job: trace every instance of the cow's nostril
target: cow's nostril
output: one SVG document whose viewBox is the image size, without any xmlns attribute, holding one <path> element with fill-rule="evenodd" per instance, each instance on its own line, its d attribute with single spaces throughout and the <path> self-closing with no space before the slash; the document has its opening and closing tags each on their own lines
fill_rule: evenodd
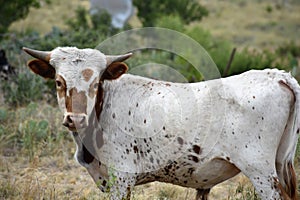
<svg viewBox="0 0 300 200">
<path fill-rule="evenodd" d="M 84 124 L 85 120 L 85 118 L 86 117 L 82 116 L 80 122 L 80 124 Z"/>
<path fill-rule="evenodd" d="M 67 123 L 73 123 L 72 117 L 69 115 L 67 117 Z"/>
<path fill-rule="evenodd" d="M 69 127 L 73 125 L 73 123 L 72 116 L 70 115 L 66 115 L 63 120 L 63 125 L 67 127 Z"/>
</svg>

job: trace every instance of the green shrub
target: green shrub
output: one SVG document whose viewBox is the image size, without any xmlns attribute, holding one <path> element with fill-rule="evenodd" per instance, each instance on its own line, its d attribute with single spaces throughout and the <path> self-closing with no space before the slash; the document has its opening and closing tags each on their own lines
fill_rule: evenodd
<svg viewBox="0 0 300 200">
<path fill-rule="evenodd" d="M 9 105 L 14 106 L 22 106 L 27 104 L 32 101 L 38 101 L 43 99 L 43 95 L 47 93 L 48 93 L 48 89 L 45 85 L 45 81 L 39 77 L 35 75 L 33 75 L 29 70 L 22 73 L 18 73 L 16 77 L 15 77 L 9 81 L 6 81 L 1 84 L 2 88 L 5 99 L 5 100 Z"/>
<path fill-rule="evenodd" d="M 259 69 L 259 70 L 267 68 L 276 68 L 283 69 L 285 64 L 276 62 L 277 56 L 269 51 L 257 52 L 253 50 L 251 51 L 247 49 L 243 49 L 242 51 L 236 53 L 230 69 L 229 72 L 230 75 L 238 74 L 252 69 Z"/>
<path fill-rule="evenodd" d="M 185 28 L 182 20 L 179 16 L 175 15 L 171 15 L 167 16 L 163 16 L 161 17 L 156 21 L 155 22 L 155 27 L 161 27 L 173 30 L 180 32 L 184 32 Z"/>
<path fill-rule="evenodd" d="M 62 115 L 57 107 L 53 107 L 43 102 L 37 103 L 30 103 L 24 107 L 11 109 L 6 109 L 6 120 L 1 121 L 0 128 L 0 144 L 1 150 L 7 148 L 13 148 L 17 150 L 21 150 L 22 155 L 28 156 L 31 160 L 35 155 L 42 156 L 47 156 L 55 154 L 63 148 L 65 148 L 65 142 L 71 140 L 67 133 L 68 131 L 62 126 L 61 121 L 61 117 Z M 5 110 L 1 108 L 0 110 Z"/>
<path fill-rule="evenodd" d="M 227 76 L 238 74 L 252 69 L 256 69 L 275 68 L 284 69 L 289 71 L 293 66 L 290 64 L 293 59 L 291 56 L 287 63 L 286 55 L 293 55 L 294 57 L 299 56 L 300 52 L 300 47 L 292 43 L 278 48 L 276 52 L 272 52 L 268 50 L 264 50 L 260 52 L 246 48 L 241 50 L 237 50 L 234 56 L 230 67 Z M 194 27 L 194 28 L 187 30 L 187 34 L 198 42 L 209 54 L 217 66 L 219 70 L 221 75 L 223 75 L 229 61 L 231 53 L 234 47 L 229 41 L 224 40 L 220 40 L 212 37 L 210 33 L 200 27 Z"/>
<path fill-rule="evenodd" d="M 294 57 L 300 57 L 300 45 L 297 45 L 296 42 L 291 42 L 286 44 L 285 44 L 277 48 L 276 52 L 280 55 L 282 56 L 286 56 L 290 55 Z"/>
<path fill-rule="evenodd" d="M 187 24 L 194 21 L 201 20 L 203 17 L 208 15 L 208 10 L 204 7 L 199 4 L 196 0 L 171 0 L 151 1 L 147 1 L 133 0 L 133 4 L 137 7 L 138 11 L 137 15 L 142 23 L 144 27 L 154 26 L 156 21 L 158 21 L 162 16 L 166 15 L 170 16 L 175 15 L 179 16 L 184 23 Z"/>
<path fill-rule="evenodd" d="M 199 26 L 194 26 L 186 31 L 186 34 L 190 37 L 192 38 L 200 44 L 204 49 L 208 50 L 214 47 L 214 39 L 208 30 L 206 30 Z"/>
<path fill-rule="evenodd" d="M 7 110 L 3 108 L 4 109 L 0 108 L 0 122 L 2 122 L 6 120 L 8 116 L 8 111 Z"/>
<path fill-rule="evenodd" d="M 267 7 L 266 5 L 266 10 L 268 13 L 272 13 L 273 9 L 274 8 L 270 5 L 268 5 Z"/>
<path fill-rule="evenodd" d="M 48 122 L 45 120 L 36 120 L 30 119 L 25 121 L 19 125 L 19 131 L 21 135 L 21 142 L 23 147 L 27 152 L 29 156 L 30 159 L 33 159 L 34 155 L 38 148 L 38 143 L 40 143 L 44 141 L 48 138 L 49 131 Z"/>
</svg>

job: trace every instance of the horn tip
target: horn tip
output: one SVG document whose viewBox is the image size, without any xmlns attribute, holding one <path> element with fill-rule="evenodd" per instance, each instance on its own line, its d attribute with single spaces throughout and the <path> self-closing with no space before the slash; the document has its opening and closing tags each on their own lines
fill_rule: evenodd
<svg viewBox="0 0 300 200">
<path fill-rule="evenodd" d="M 28 49 L 27 47 L 22 47 L 22 50 L 26 52 Z"/>
<path fill-rule="evenodd" d="M 22 47 L 22 50 L 29 54 L 31 54 L 29 53 L 33 50 L 31 49 L 26 47 Z"/>
</svg>

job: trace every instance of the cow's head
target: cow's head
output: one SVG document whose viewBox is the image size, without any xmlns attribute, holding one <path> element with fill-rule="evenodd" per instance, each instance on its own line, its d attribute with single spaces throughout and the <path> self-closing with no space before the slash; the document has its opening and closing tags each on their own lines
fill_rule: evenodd
<svg viewBox="0 0 300 200">
<path fill-rule="evenodd" d="M 59 47 L 49 52 L 39 51 L 26 48 L 23 48 L 24 51 L 36 58 L 28 63 L 29 68 L 35 73 L 45 78 L 55 79 L 56 84 L 57 96 L 59 105 L 64 114 L 63 121 L 63 125 L 69 128 L 69 130 L 74 131 L 88 127 L 88 118 L 92 113 L 95 107 L 95 104 L 101 103 L 103 93 L 101 85 L 103 80 L 111 80 L 116 79 L 126 72 L 128 68 L 123 62 L 133 54 L 129 54 L 114 56 L 108 56 L 103 54 L 99 51 L 94 49 L 78 49 L 74 47 Z"/>
</svg>

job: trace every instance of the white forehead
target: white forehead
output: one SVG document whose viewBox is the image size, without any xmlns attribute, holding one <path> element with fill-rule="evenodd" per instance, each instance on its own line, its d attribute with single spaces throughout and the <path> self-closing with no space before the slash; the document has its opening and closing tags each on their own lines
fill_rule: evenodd
<svg viewBox="0 0 300 200">
<path fill-rule="evenodd" d="M 104 54 L 97 50 L 93 49 L 79 49 L 75 47 L 58 47 L 51 52 L 50 64 L 55 68 L 57 74 L 58 74 L 64 78 L 68 87 L 69 88 L 76 87 L 80 87 L 84 83 L 86 84 L 82 75 L 83 70 L 89 69 L 93 71 L 93 75 L 88 82 L 92 81 L 105 69 L 106 65 L 106 58 Z M 81 88 L 82 90 L 85 88 Z"/>
</svg>

